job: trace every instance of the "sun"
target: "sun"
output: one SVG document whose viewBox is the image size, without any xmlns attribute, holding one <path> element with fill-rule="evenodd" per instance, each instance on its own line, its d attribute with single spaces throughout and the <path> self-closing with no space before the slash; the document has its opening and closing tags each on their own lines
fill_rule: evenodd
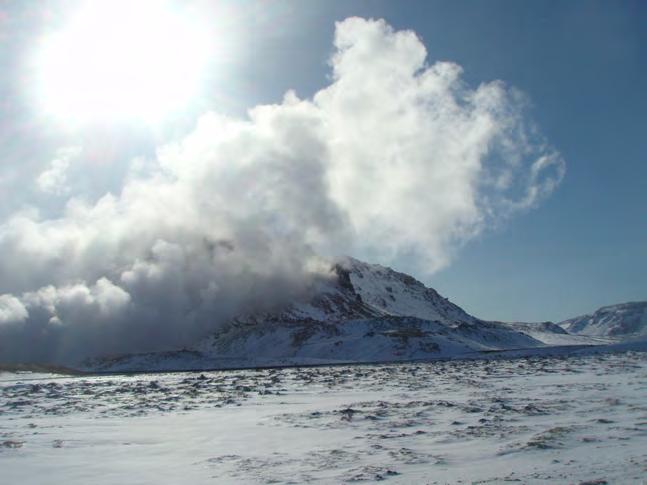
<svg viewBox="0 0 647 485">
<path fill-rule="evenodd" d="M 45 37 L 36 57 L 39 105 L 47 114 L 71 123 L 138 119 L 148 122 L 160 121 L 170 114 L 187 106 L 202 88 L 206 66 L 212 53 L 210 38 L 207 29 L 196 19 L 163 0 L 111 1 L 94 0 L 81 4 L 62 29 Z"/>
</svg>

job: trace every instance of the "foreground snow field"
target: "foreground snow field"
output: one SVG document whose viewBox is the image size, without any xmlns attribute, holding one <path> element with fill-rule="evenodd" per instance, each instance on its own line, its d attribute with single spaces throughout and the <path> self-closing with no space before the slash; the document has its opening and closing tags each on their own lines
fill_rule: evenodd
<svg viewBox="0 0 647 485">
<path fill-rule="evenodd" d="M 348 483 L 387 480 L 393 483 L 580 483 L 643 483 L 647 476 L 647 352 L 628 352 L 591 355 L 542 357 L 483 361 L 457 361 L 380 365 L 76 377 L 23 373 L 0 373 L 0 482 L 8 484 L 195 483 Z"/>
</svg>

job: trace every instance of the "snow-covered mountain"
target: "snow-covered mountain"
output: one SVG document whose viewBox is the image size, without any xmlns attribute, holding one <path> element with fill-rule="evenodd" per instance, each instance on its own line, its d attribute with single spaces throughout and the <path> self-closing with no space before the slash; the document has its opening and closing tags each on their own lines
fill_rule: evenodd
<svg viewBox="0 0 647 485">
<path fill-rule="evenodd" d="M 585 335 L 575 335 L 568 332 L 559 325 L 549 321 L 544 322 L 529 323 L 521 322 L 507 323 L 505 324 L 517 331 L 521 332 L 547 345 L 556 346 L 581 345 L 602 345 L 615 342 L 615 339 L 604 337 L 597 337 Z"/>
<path fill-rule="evenodd" d="M 559 325 L 570 333 L 580 335 L 622 338 L 629 338 L 647 336 L 647 301 L 641 302 L 631 302 L 603 307 L 591 314 L 581 316 L 563 321 Z"/>
<path fill-rule="evenodd" d="M 341 362 L 366 362 L 439 358 L 485 351 L 537 347 L 544 343 L 503 323 L 483 321 L 468 314 L 462 309 L 412 277 L 383 266 L 347 258 L 334 265 L 329 275 L 323 275 L 312 283 L 308 297 L 273 313 L 241 315 L 191 348 L 174 351 L 123 356 L 86 362 L 83 367 L 98 370 L 135 370 L 242 367 L 262 365 L 281 365 Z"/>
<path fill-rule="evenodd" d="M 246 326 L 264 323 L 287 322 L 317 322 L 338 323 L 352 320 L 391 317 L 416 317 L 423 320 L 440 321 L 448 324 L 465 322 L 472 323 L 480 321 L 430 288 L 408 275 L 377 264 L 369 264 L 347 256 L 332 266 L 329 274 L 322 275 L 313 281 L 305 299 L 294 302 L 278 312 L 242 315 L 234 319 L 230 325 L 235 326 Z"/>
</svg>

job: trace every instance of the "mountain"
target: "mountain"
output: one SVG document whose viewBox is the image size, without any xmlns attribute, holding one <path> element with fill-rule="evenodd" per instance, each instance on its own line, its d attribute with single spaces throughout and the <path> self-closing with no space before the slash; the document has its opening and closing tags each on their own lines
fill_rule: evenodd
<svg viewBox="0 0 647 485">
<path fill-rule="evenodd" d="M 544 322 L 530 323 L 520 322 L 506 323 L 504 324 L 515 330 L 523 333 L 547 345 L 554 346 L 587 345 L 602 345 L 614 342 L 616 340 L 605 337 L 598 337 L 583 335 L 573 335 L 559 325 L 549 321 Z"/>
<path fill-rule="evenodd" d="M 498 322 L 487 322 L 476 318 L 409 275 L 375 264 L 370 264 L 351 258 L 345 258 L 333 266 L 330 273 L 313 280 L 306 299 L 292 303 L 278 312 L 242 315 L 229 322 L 213 334 L 188 349 L 96 359 L 84 362 L 83 369 L 109 371 L 192 369 L 354 362 L 370 362 L 438 358 L 472 354 L 484 351 L 541 347 L 543 343 L 528 334 Z"/>
<path fill-rule="evenodd" d="M 591 314 L 580 316 L 563 321 L 559 325 L 567 331 L 573 334 L 600 337 L 611 337 L 624 339 L 638 337 L 647 336 L 647 301 L 641 302 L 631 302 L 603 307 Z"/>
</svg>

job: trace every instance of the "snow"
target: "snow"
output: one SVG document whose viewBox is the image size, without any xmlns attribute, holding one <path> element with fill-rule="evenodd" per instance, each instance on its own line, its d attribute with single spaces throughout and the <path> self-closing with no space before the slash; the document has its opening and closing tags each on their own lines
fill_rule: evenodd
<svg viewBox="0 0 647 485">
<path fill-rule="evenodd" d="M 547 345 L 556 346 L 581 345 L 604 345 L 616 343 L 617 339 L 606 337 L 595 337 L 583 335 L 574 335 L 569 333 L 560 326 L 551 322 L 529 323 L 516 322 L 505 324 L 515 330 L 523 333 Z"/>
<path fill-rule="evenodd" d="M 573 318 L 560 323 L 561 326 L 571 333 L 592 336 L 605 337 L 628 338 L 639 336 L 647 336 L 647 301 L 641 302 L 632 302 L 602 307 L 592 314 L 585 315 Z"/>
<path fill-rule="evenodd" d="M 344 260 L 343 265 L 348 269 L 351 283 L 364 302 L 390 315 L 403 316 L 411 316 L 423 319 L 450 322 L 474 322 L 476 319 L 438 294 L 435 290 L 426 287 L 420 282 L 410 276 L 380 265 L 366 263 L 349 257 Z"/>
<path fill-rule="evenodd" d="M 130 355 L 86 361 L 83 368 L 98 371 L 124 371 L 214 369 L 290 365 L 306 365 L 322 363 L 354 363 L 426 360 L 458 357 L 481 352 L 509 349 L 533 349 L 544 344 L 523 333 L 517 332 L 499 324 L 483 322 L 476 324 L 451 325 L 437 321 L 433 322 L 410 317 L 386 317 L 381 319 L 351 320 L 338 324 L 308 321 L 268 323 L 233 328 L 201 344 L 198 350 Z"/>
<path fill-rule="evenodd" d="M 647 474 L 647 364 L 646 352 L 627 352 L 628 348 L 647 350 L 647 344 L 622 344 L 609 347 L 581 348 L 582 355 L 533 356 L 519 359 L 465 360 L 420 363 L 179 373 L 68 377 L 49 374 L 0 373 L 0 466 L 2 483 L 40 484 L 185 483 L 371 483 L 383 480 L 393 483 L 570 483 L 599 480 L 611 483 L 639 483 Z M 600 352 L 613 347 L 618 353 Z"/>
</svg>

